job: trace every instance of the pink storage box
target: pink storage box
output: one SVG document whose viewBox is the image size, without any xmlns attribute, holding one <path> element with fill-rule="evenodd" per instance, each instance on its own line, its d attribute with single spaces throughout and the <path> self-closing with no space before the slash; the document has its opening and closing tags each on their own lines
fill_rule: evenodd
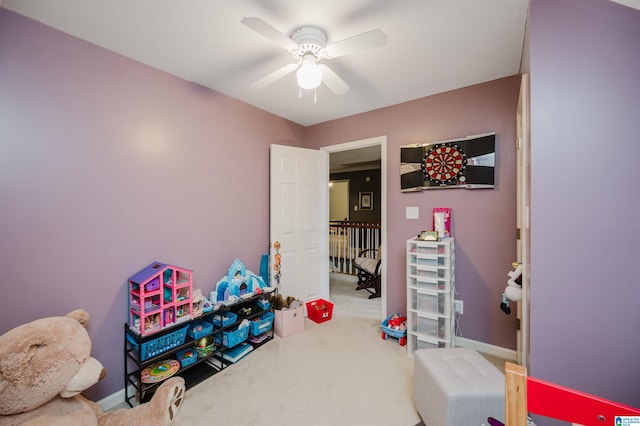
<svg viewBox="0 0 640 426">
<path fill-rule="evenodd" d="M 275 310 L 274 329 L 275 333 L 280 337 L 284 338 L 304 331 L 305 326 L 304 321 L 304 306 L 302 305 L 295 309 L 279 310 Z"/>
</svg>

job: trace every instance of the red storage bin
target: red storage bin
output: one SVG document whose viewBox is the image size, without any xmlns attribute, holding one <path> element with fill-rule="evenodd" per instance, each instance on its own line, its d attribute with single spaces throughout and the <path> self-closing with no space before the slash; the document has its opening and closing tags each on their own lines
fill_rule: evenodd
<svg viewBox="0 0 640 426">
<path fill-rule="evenodd" d="M 306 303 L 308 318 L 316 323 L 320 323 L 325 322 L 331 319 L 334 304 L 330 302 L 323 299 L 320 299 L 312 301 Z"/>
</svg>

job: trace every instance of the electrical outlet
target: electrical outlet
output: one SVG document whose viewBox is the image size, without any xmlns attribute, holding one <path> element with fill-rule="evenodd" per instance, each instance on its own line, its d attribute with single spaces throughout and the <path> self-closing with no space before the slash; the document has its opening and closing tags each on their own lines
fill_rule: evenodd
<svg viewBox="0 0 640 426">
<path fill-rule="evenodd" d="M 463 314 L 463 302 L 464 301 L 455 299 L 454 302 L 454 308 L 456 313 Z"/>
</svg>

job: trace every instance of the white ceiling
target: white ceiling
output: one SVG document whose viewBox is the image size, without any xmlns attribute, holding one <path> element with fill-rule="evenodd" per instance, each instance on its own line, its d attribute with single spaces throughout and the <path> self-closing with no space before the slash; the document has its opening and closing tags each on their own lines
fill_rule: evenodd
<svg viewBox="0 0 640 426">
<path fill-rule="evenodd" d="M 528 0 L 186 0 L 2 0 L 1 6 L 92 43 L 180 77 L 200 84 L 305 126 L 340 118 L 471 85 L 517 74 L 520 68 Z M 287 51 L 242 24 L 240 19 L 253 16 L 259 17 L 286 35 L 302 25 L 314 25 L 326 30 L 328 44 L 374 29 L 381 29 L 389 37 L 385 46 L 325 61 L 352 89 L 338 97 L 323 84 L 317 89 L 317 104 L 311 91 L 304 91 L 300 99 L 294 72 L 265 88 L 257 90 L 250 87 L 252 83 L 293 60 Z"/>
</svg>

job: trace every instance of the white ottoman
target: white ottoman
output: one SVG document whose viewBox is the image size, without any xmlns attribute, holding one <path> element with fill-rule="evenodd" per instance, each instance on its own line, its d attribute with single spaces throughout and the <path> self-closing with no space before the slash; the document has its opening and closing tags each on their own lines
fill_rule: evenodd
<svg viewBox="0 0 640 426">
<path fill-rule="evenodd" d="M 414 352 L 414 403 L 426 426 L 473 426 L 488 425 L 487 417 L 493 417 L 504 422 L 504 397 L 505 381 L 504 374 L 475 350 L 464 348 L 443 348 L 439 349 L 422 349 Z"/>
</svg>

